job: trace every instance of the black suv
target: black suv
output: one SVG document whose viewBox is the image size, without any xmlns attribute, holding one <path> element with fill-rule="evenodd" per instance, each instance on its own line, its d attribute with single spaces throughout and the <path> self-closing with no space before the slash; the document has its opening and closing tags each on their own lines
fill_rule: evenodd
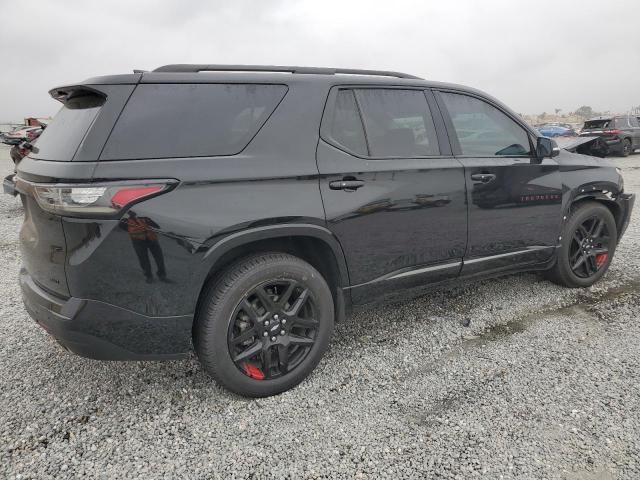
<svg viewBox="0 0 640 480">
<path fill-rule="evenodd" d="M 605 142 L 611 152 L 626 157 L 636 149 L 640 148 L 640 124 L 637 117 L 633 116 L 613 116 L 611 117 L 599 117 L 591 119 L 585 122 L 580 134 L 580 136 L 598 136 Z"/>
<path fill-rule="evenodd" d="M 610 161 L 558 149 L 554 141 L 540 136 L 502 103 L 474 89 L 424 80 L 402 73 L 315 68 L 201 65 L 170 65 L 150 72 L 100 77 L 53 89 L 50 94 L 64 105 L 4 188 L 19 192 L 26 212 L 20 236 L 24 267 L 19 275 L 26 308 L 35 320 L 69 350 L 94 359 L 139 360 L 184 358 L 194 348 L 205 369 L 222 385 L 245 396 L 266 396 L 294 387 L 315 368 L 327 348 L 336 321 L 344 319 L 354 306 L 382 300 L 393 294 L 416 295 L 428 287 L 466 279 L 530 270 L 546 270 L 552 280 L 570 287 L 588 287 L 604 275 L 628 223 L 634 197 L 623 192 L 623 179 Z"/>
</svg>

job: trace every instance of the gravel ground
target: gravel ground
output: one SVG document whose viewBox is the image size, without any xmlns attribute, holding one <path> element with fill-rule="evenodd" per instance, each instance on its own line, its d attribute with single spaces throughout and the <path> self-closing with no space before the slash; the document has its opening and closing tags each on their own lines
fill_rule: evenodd
<svg viewBox="0 0 640 480">
<path fill-rule="evenodd" d="M 194 358 L 175 362 L 115 363 L 91 361 L 66 353 L 29 318 L 22 305 L 16 278 L 20 263 L 17 241 L 22 210 L 18 200 L 0 194 L 0 287 L 4 293 L 0 305 L 0 477 L 5 478 L 223 478 L 403 478 L 496 478 L 636 479 L 640 477 L 640 279 L 638 207 L 607 278 L 588 290 L 566 290 L 530 274 L 513 276 L 422 297 L 406 304 L 393 304 L 363 311 L 337 327 L 332 347 L 314 374 L 294 390 L 272 398 L 250 401 L 225 392 L 205 375 Z M 627 190 L 640 192 L 640 154 L 617 161 L 624 170 Z M 5 174 L 11 170 L 7 149 L 0 146 L 0 170 Z"/>
</svg>

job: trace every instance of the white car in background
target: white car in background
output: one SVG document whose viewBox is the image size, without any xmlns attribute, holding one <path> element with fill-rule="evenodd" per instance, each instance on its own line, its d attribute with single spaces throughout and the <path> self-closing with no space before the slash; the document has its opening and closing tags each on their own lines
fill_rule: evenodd
<svg viewBox="0 0 640 480">
<path fill-rule="evenodd" d="M 11 145 L 15 145 L 26 139 L 27 140 L 31 140 L 35 136 L 37 131 L 41 131 L 43 127 L 41 126 L 20 126 L 10 132 L 2 134 L 2 138 L 0 139 L 3 143 Z"/>
</svg>

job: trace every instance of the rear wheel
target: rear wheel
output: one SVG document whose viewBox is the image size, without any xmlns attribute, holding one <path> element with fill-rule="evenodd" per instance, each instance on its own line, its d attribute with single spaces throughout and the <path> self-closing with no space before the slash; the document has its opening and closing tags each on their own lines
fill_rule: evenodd
<svg viewBox="0 0 640 480">
<path fill-rule="evenodd" d="M 623 145 L 621 153 L 621 156 L 626 157 L 632 152 L 632 144 L 630 139 L 624 139 L 623 141 Z"/>
<path fill-rule="evenodd" d="M 562 246 L 558 249 L 556 264 L 548 273 L 549 278 L 556 283 L 569 287 L 588 287 L 600 279 L 606 272 L 612 260 L 617 243 L 617 233 L 615 221 L 613 215 L 604 205 L 594 202 L 586 202 L 573 209 L 566 223 L 562 233 Z"/>
<path fill-rule="evenodd" d="M 316 366 L 327 348 L 333 330 L 334 320 L 333 298 L 327 283 L 317 270 L 299 258 L 282 253 L 268 253 L 245 258 L 230 267 L 205 293 L 194 331 L 194 342 L 200 361 L 217 382 L 234 392 L 246 396 L 259 397 L 273 395 L 289 389 L 301 382 Z"/>
</svg>

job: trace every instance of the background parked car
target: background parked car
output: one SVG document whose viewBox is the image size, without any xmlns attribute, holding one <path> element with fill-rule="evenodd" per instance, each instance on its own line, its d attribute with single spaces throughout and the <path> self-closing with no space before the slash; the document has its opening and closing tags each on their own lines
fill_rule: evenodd
<svg viewBox="0 0 640 480">
<path fill-rule="evenodd" d="M 42 126 L 36 126 L 34 127 L 26 127 L 22 128 L 3 134 L 2 139 L 2 143 L 10 145 L 17 145 L 25 141 L 30 141 L 39 136 L 43 128 Z"/>
<path fill-rule="evenodd" d="M 14 130 L 18 135 L 24 133 L 25 137 L 15 139 L 10 137 L 6 142 L 3 137 L 2 142 L 13 146 L 10 151 L 11 158 L 16 165 L 21 160 L 28 155 L 35 142 L 45 129 L 46 125 L 43 125 L 33 128 Z M 16 139 L 18 143 L 13 143 Z"/>
<path fill-rule="evenodd" d="M 23 129 L 28 127 L 24 125 L 18 125 L 20 126 L 15 126 L 10 129 L 12 130 L 6 131 L 0 131 L 0 142 L 4 143 L 6 136 Z"/>
<path fill-rule="evenodd" d="M 543 136 L 550 137 L 554 137 L 563 136 L 568 137 L 577 135 L 577 133 L 570 125 L 566 124 L 546 124 L 538 128 L 538 130 Z"/>
<path fill-rule="evenodd" d="M 607 145 L 612 153 L 616 153 L 622 156 L 627 156 L 640 146 L 640 123 L 637 117 L 628 115 L 626 116 L 618 116 L 598 117 L 586 121 L 579 136 L 599 136 Z"/>
</svg>

